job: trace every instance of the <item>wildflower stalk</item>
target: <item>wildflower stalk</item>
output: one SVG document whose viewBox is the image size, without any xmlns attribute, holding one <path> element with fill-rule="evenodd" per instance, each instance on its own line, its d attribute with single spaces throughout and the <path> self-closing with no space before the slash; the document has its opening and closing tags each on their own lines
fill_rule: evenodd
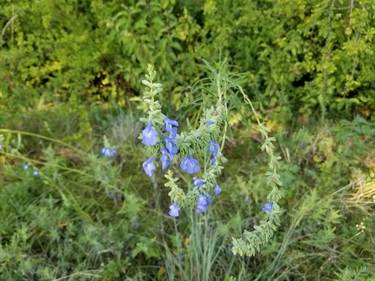
<svg viewBox="0 0 375 281">
<path fill-rule="evenodd" d="M 282 157 L 274 155 L 274 144 L 275 138 L 269 137 L 268 133 L 271 131 L 261 123 L 253 106 L 249 98 L 245 94 L 241 86 L 237 85 L 237 87 L 244 98 L 251 108 L 258 124 L 258 129 L 264 140 L 261 150 L 266 152 L 270 157 L 269 164 L 270 171 L 266 172 L 267 180 L 267 184 L 271 189 L 271 190 L 267 197 L 267 201 L 272 202 L 272 210 L 266 213 L 266 220 L 262 220 L 259 225 L 254 227 L 254 230 L 250 232 L 245 230 L 242 238 L 232 238 L 233 246 L 231 251 L 235 254 L 250 256 L 255 256 L 256 251 L 260 251 L 260 246 L 270 241 L 273 236 L 276 229 L 280 224 L 280 208 L 277 203 L 284 194 L 277 188 L 282 186 L 282 182 L 280 180 L 280 176 L 277 172 L 277 167 L 279 167 L 279 161 Z"/>
<path fill-rule="evenodd" d="M 165 123 L 165 117 L 161 111 L 161 105 L 155 99 L 156 95 L 162 91 L 161 84 L 153 82 L 156 75 L 153 67 L 149 64 L 147 79 L 141 82 L 150 89 L 144 95 L 144 100 L 149 106 L 148 117 L 140 120 L 148 124 L 141 137 L 145 145 L 152 148 L 148 150 L 151 157 L 144 163 L 146 173 L 151 177 L 155 167 L 153 161 L 162 153 L 161 160 L 164 168 L 170 165 L 168 158 L 172 155 L 171 146 L 176 150 L 172 153 L 182 160 L 180 168 L 190 174 L 203 173 L 200 177 L 195 177 L 191 188 L 185 191 L 177 185 L 178 178 L 174 177 L 173 173 L 170 169 L 165 176 L 168 180 L 164 185 L 170 189 L 169 196 L 174 203 L 170 206 L 170 215 L 178 218 L 180 208 L 190 207 L 196 204 L 198 212 L 205 212 L 212 200 L 212 191 L 217 195 L 221 193 L 221 189 L 216 180 L 223 170 L 223 164 L 227 161 L 222 152 L 227 136 L 229 110 L 231 103 L 230 95 L 236 88 L 249 105 L 257 121 L 258 129 L 264 140 L 261 149 L 267 153 L 270 158 L 268 166 L 270 170 L 266 172 L 267 184 L 271 189 L 267 197 L 268 203 L 264 205 L 263 209 L 266 219 L 261 221 L 259 225 L 254 227 L 253 231 L 244 231 L 242 238 L 232 238 L 233 244 L 232 250 L 234 254 L 253 256 L 263 244 L 269 242 L 280 222 L 280 209 L 277 203 L 283 194 L 278 187 L 282 186 L 277 169 L 279 165 L 280 156 L 275 155 L 273 143 L 276 139 L 269 136 L 270 130 L 261 123 L 253 105 L 236 79 L 236 75 L 227 73 L 227 62 L 222 63 L 217 70 L 205 62 L 207 67 L 211 72 L 212 81 L 210 85 L 215 88 L 211 91 L 217 100 L 216 105 L 204 109 L 197 129 L 177 134 L 176 127 L 172 138 L 164 135 L 165 145 L 156 136 L 163 136 L 164 132 L 151 125 Z M 196 157 L 205 153 L 209 149 L 213 157 L 202 173 L 197 160 L 192 155 Z M 221 141 L 220 147 L 215 141 Z M 174 123 L 178 125 L 177 121 L 172 120 Z M 167 131 L 172 132 L 170 127 Z M 152 170 L 147 168 L 152 166 Z"/>
</svg>

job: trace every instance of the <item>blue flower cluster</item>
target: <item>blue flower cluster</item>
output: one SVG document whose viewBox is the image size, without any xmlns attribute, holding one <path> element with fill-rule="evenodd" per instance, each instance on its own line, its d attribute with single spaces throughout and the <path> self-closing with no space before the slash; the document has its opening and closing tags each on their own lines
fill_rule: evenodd
<svg viewBox="0 0 375 281">
<path fill-rule="evenodd" d="M 29 168 L 29 164 L 25 164 L 23 167 L 24 170 L 28 170 Z M 34 176 L 38 176 L 39 174 L 38 170 L 34 170 L 33 173 Z"/>
<path fill-rule="evenodd" d="M 102 154 L 107 157 L 112 157 L 116 155 L 117 154 L 117 150 L 113 149 L 112 150 L 108 148 L 104 147 L 103 147 L 101 151 Z"/>
<path fill-rule="evenodd" d="M 158 139 L 157 140 L 158 133 L 152 126 L 152 122 L 149 122 L 145 129 L 142 132 L 142 143 L 147 146 L 153 146 L 157 143 Z M 155 156 L 153 156 L 148 159 L 142 164 L 144 170 L 149 177 L 153 176 L 153 172 L 156 168 L 154 163 L 153 163 L 155 159 Z"/>
<path fill-rule="evenodd" d="M 200 169 L 199 165 L 198 164 L 198 160 L 194 159 L 191 154 L 187 157 L 184 157 L 181 162 L 180 167 L 183 170 L 190 174 L 192 174 L 197 173 Z"/>
<path fill-rule="evenodd" d="M 176 138 L 177 132 L 178 122 L 174 120 L 167 118 L 163 119 L 165 130 L 169 135 L 163 137 L 165 144 L 165 148 L 161 149 L 162 156 L 160 158 L 162 165 L 163 170 L 167 169 L 174 155 L 176 155 L 178 151 Z M 146 128 L 142 132 L 142 143 L 147 146 L 153 146 L 157 143 L 159 134 L 156 129 L 154 129 L 151 122 L 149 122 Z M 152 156 L 143 163 L 143 168 L 147 175 L 151 177 L 153 174 L 153 172 L 156 168 L 154 162 L 156 156 Z"/>
<path fill-rule="evenodd" d="M 209 192 L 206 197 L 203 193 L 200 193 L 200 194 L 196 203 L 197 205 L 197 211 L 201 213 L 206 211 L 208 209 L 208 205 L 212 202 L 212 196 Z M 193 186 L 197 186 L 197 188 L 198 188 L 206 183 L 200 179 L 196 178 L 194 178 L 194 181 Z M 217 196 L 223 191 L 217 183 L 214 190 L 214 194 Z"/>
<path fill-rule="evenodd" d="M 163 118 L 164 126 L 162 131 L 168 133 L 168 134 L 162 137 L 165 145 L 161 150 L 161 155 L 160 160 L 162 164 L 162 169 L 164 170 L 168 168 L 174 156 L 178 151 L 176 136 L 177 136 L 177 128 L 179 125 L 177 121 L 167 118 Z M 155 146 L 158 142 L 159 132 L 154 128 L 152 123 L 150 121 L 142 132 L 142 143 L 147 146 Z M 194 174 L 200 171 L 200 167 L 197 160 L 191 155 L 183 157 L 180 166 L 180 168 L 190 174 Z M 198 212 L 205 212 L 212 200 L 212 196 L 208 193 L 206 197 L 201 191 L 196 203 Z M 149 177 L 153 177 L 153 172 L 156 168 L 154 162 L 156 157 L 152 156 L 145 161 L 142 165 L 145 172 Z M 215 162 L 220 148 L 218 144 L 211 140 L 209 142 L 209 149 L 213 157 L 210 162 L 212 166 Z M 178 217 L 180 209 L 177 202 L 174 202 L 169 208 L 169 215 L 173 217 Z M 194 177 L 193 186 L 198 189 L 207 183 L 204 180 Z M 216 184 L 214 191 L 215 196 L 219 195 L 222 191 L 219 185 Z M 207 122 L 208 126 L 212 125 L 213 123 L 211 120 Z"/>
<path fill-rule="evenodd" d="M 168 118 L 164 118 L 165 129 L 169 134 L 169 136 L 164 136 L 164 140 L 165 142 L 166 148 L 172 156 L 173 158 L 173 155 L 177 154 L 178 149 L 176 145 L 177 142 L 176 139 L 177 132 L 178 122 L 174 120 L 172 120 Z"/>
</svg>

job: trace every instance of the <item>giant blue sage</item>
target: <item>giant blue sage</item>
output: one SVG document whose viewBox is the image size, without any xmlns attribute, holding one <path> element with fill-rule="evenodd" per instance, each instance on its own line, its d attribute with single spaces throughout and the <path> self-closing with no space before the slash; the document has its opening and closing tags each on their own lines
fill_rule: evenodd
<svg viewBox="0 0 375 281">
<path fill-rule="evenodd" d="M 155 159 L 160 158 L 162 170 L 167 170 L 165 187 L 170 188 L 169 195 L 172 203 L 169 208 L 169 215 L 175 218 L 179 217 L 181 209 L 195 207 L 198 213 L 205 213 L 211 204 L 214 204 L 211 192 L 217 196 L 223 192 L 217 181 L 227 160 L 222 153 L 227 135 L 229 110 L 231 101 L 228 94 L 234 91 L 242 96 L 245 103 L 249 105 L 256 119 L 259 131 L 263 138 L 262 150 L 270 156 L 269 166 L 270 170 L 266 173 L 267 183 L 270 191 L 267 197 L 268 202 L 263 206 L 262 210 L 265 214 L 265 219 L 252 231 L 245 231 L 242 238 L 232 238 L 233 246 L 232 250 L 234 254 L 252 256 L 259 250 L 261 245 L 269 241 L 280 222 L 280 209 L 277 203 L 283 194 L 278 187 L 282 185 L 277 170 L 281 157 L 274 154 L 274 138 L 269 137 L 269 129 L 261 123 L 251 102 L 239 84 L 233 82 L 232 77 L 228 72 L 228 65 L 225 61 L 216 69 L 206 63 L 207 68 L 211 71 L 212 83 L 216 89 L 216 105 L 204 108 L 198 128 L 178 133 L 178 121 L 166 116 L 162 113 L 162 107 L 156 96 L 163 91 L 162 84 L 155 82 L 156 72 L 152 65 L 148 65 L 148 73 L 142 82 L 148 89 L 143 96 L 143 100 L 148 106 L 148 117 L 140 119 L 146 125 L 140 137 L 147 150 L 149 157 L 143 164 L 144 171 L 150 177 L 159 172 L 154 163 Z M 177 185 L 178 180 L 175 176 L 171 166 L 194 176 L 190 187 L 183 189 Z M 206 159 L 207 151 L 211 154 L 211 158 Z M 203 165 L 205 160 L 211 165 Z"/>
</svg>

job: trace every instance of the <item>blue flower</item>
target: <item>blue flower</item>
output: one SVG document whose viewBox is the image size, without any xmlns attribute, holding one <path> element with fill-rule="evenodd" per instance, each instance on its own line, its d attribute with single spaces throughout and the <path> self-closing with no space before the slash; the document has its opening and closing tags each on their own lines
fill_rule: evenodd
<svg viewBox="0 0 375 281">
<path fill-rule="evenodd" d="M 262 209 L 263 212 L 271 212 L 273 207 L 273 202 L 271 202 L 264 204 L 264 205 Z"/>
<path fill-rule="evenodd" d="M 164 136 L 164 142 L 165 140 L 167 150 L 172 154 L 176 154 L 178 150 L 177 146 L 173 145 L 176 144 L 176 140 L 177 139 L 166 136 Z"/>
<path fill-rule="evenodd" d="M 170 137 L 175 138 L 177 134 L 177 128 L 176 127 L 172 127 L 170 134 Z"/>
<path fill-rule="evenodd" d="M 222 189 L 221 188 L 217 183 L 214 189 L 214 193 L 217 197 L 222 191 Z"/>
<path fill-rule="evenodd" d="M 162 155 L 160 159 L 162 163 L 162 168 L 163 170 L 167 169 L 170 164 L 170 161 L 168 160 L 168 156 L 170 160 L 171 159 L 173 158 L 173 154 L 169 153 L 169 151 L 167 149 L 163 148 L 161 149 Z"/>
<path fill-rule="evenodd" d="M 178 202 L 174 202 L 169 208 L 170 209 L 169 214 L 170 216 L 174 217 L 178 217 L 179 215 L 180 208 L 177 203 Z"/>
<path fill-rule="evenodd" d="M 33 173 L 34 176 L 38 176 L 39 174 L 40 173 L 36 170 L 34 170 Z"/>
<path fill-rule="evenodd" d="M 114 150 L 108 149 L 110 148 L 103 147 L 101 151 L 102 154 L 107 157 L 112 157 L 116 155 L 117 154 L 117 150 L 113 149 Z"/>
<path fill-rule="evenodd" d="M 199 188 L 205 184 L 207 183 L 201 179 L 200 179 L 196 177 L 193 178 L 194 181 L 193 186 L 197 186 L 197 188 Z"/>
<path fill-rule="evenodd" d="M 24 170 L 27 170 L 29 168 L 29 164 L 25 164 L 23 167 Z"/>
<path fill-rule="evenodd" d="M 151 157 L 144 162 L 143 165 L 142 164 L 144 170 L 149 177 L 152 177 L 153 174 L 153 170 L 157 169 L 156 168 L 153 162 L 155 160 L 155 156 L 153 156 Z"/>
<path fill-rule="evenodd" d="M 208 126 L 209 126 L 213 124 L 214 124 L 214 122 L 210 120 L 207 122 Z"/>
<path fill-rule="evenodd" d="M 197 210 L 199 213 L 204 212 L 208 209 L 208 206 L 211 202 L 212 197 L 209 193 L 208 196 L 203 195 L 205 194 L 200 193 L 199 197 L 196 203 L 197 203 Z"/>
<path fill-rule="evenodd" d="M 219 144 L 215 143 L 215 142 L 211 140 L 209 141 L 210 147 L 209 149 L 213 156 L 215 158 L 217 155 L 220 147 Z"/>
<path fill-rule="evenodd" d="M 210 164 L 213 165 L 214 165 L 215 161 L 216 161 L 216 157 L 214 157 L 210 160 Z"/>
<path fill-rule="evenodd" d="M 147 146 L 152 146 L 156 144 L 157 143 L 157 139 L 158 133 L 152 126 L 152 124 L 150 121 L 147 126 L 142 132 L 142 143 Z"/>
<path fill-rule="evenodd" d="M 177 129 L 176 127 L 179 126 L 177 121 L 169 119 L 170 118 L 164 118 L 164 121 L 163 119 L 166 129 L 166 131 L 169 132 L 171 137 L 173 138 L 175 137 L 177 133 Z M 174 127 L 172 126 L 177 126 L 175 127 Z"/>
<path fill-rule="evenodd" d="M 1 151 L 3 147 L 1 143 L 0 144 L 0 149 Z"/>
<path fill-rule="evenodd" d="M 200 167 L 198 165 L 198 160 L 194 159 L 191 154 L 190 156 L 189 154 L 188 158 L 186 157 L 183 158 L 180 165 L 180 168 L 185 171 L 191 174 L 198 172 L 200 169 Z"/>
</svg>

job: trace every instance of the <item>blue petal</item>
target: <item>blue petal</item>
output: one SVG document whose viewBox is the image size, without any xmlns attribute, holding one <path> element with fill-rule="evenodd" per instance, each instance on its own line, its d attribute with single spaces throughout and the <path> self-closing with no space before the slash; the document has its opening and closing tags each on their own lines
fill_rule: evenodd
<svg viewBox="0 0 375 281">
<path fill-rule="evenodd" d="M 177 128 L 172 126 L 178 126 L 178 122 L 174 120 L 172 120 L 168 118 L 164 118 L 164 120 L 163 120 L 165 124 L 166 131 L 170 133 L 170 137 L 174 138 L 177 134 Z"/>
<path fill-rule="evenodd" d="M 214 193 L 217 197 L 222 191 L 222 189 L 221 188 L 217 183 L 214 190 Z"/>
<path fill-rule="evenodd" d="M 209 149 L 213 156 L 216 157 L 218 153 L 220 146 L 216 143 L 213 141 L 211 140 L 209 141 L 210 147 Z"/>
<path fill-rule="evenodd" d="M 262 209 L 263 212 L 271 212 L 273 207 L 273 202 L 271 202 L 264 204 L 264 205 Z"/>
<path fill-rule="evenodd" d="M 142 143 L 147 146 L 152 146 L 156 144 L 157 143 L 157 139 L 158 133 L 152 126 L 152 124 L 150 121 L 147 126 L 142 132 Z"/>
<path fill-rule="evenodd" d="M 174 217 L 178 217 L 179 215 L 180 208 L 177 203 L 178 202 L 174 202 L 169 208 L 170 209 L 169 214 L 170 216 Z"/>
<path fill-rule="evenodd" d="M 149 177 L 152 177 L 153 174 L 153 170 L 157 169 L 156 168 L 153 162 L 155 160 L 155 156 L 153 156 L 151 157 L 144 162 L 143 165 L 142 164 L 144 170 Z"/>
<path fill-rule="evenodd" d="M 212 195 L 208 194 L 208 197 L 204 195 L 201 193 L 197 201 L 197 211 L 201 213 L 201 212 L 205 212 L 208 208 L 208 206 L 211 202 Z"/>
<path fill-rule="evenodd" d="M 170 164 L 170 162 L 167 158 L 167 155 L 165 154 L 163 154 L 160 159 L 162 163 L 162 168 L 163 170 L 167 169 Z"/>
</svg>

